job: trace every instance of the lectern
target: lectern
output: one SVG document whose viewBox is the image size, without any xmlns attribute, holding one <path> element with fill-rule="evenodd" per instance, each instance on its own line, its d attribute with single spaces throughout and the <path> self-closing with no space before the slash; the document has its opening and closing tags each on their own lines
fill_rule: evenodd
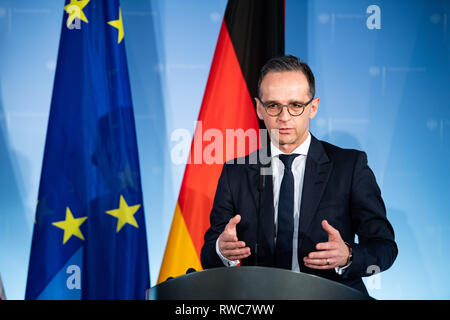
<svg viewBox="0 0 450 320">
<path fill-rule="evenodd" d="M 150 300 L 157 300 L 310 300 L 330 300 L 334 299 L 345 300 L 366 300 L 372 298 L 357 290 L 333 281 L 312 275 L 274 268 L 262 267 L 235 267 L 229 268 L 223 267 L 195 272 L 170 279 L 150 289 Z"/>
</svg>

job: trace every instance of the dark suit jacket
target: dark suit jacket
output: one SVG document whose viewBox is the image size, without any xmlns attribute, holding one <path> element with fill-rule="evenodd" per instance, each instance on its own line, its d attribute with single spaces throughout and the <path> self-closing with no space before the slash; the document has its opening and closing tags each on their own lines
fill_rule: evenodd
<svg viewBox="0 0 450 320">
<path fill-rule="evenodd" d="M 374 270 L 384 271 L 392 265 L 398 252 L 393 229 L 386 217 L 386 210 L 374 174 L 368 166 L 366 154 L 360 151 L 340 148 L 326 142 L 319 141 L 312 135 L 306 163 L 300 213 L 298 247 L 298 257 L 301 272 L 313 274 L 336 281 L 367 293 L 361 277 L 371 275 Z M 274 266 L 274 213 L 272 176 L 267 176 L 265 187 L 261 194 L 261 208 L 259 212 L 259 199 L 258 182 L 261 163 L 249 164 L 250 155 L 238 162 L 224 165 L 218 184 L 210 218 L 211 225 L 205 235 L 205 242 L 201 252 L 201 260 L 203 268 L 224 267 L 223 263 L 216 252 L 216 241 L 230 219 L 237 214 L 241 215 L 241 221 L 237 226 L 237 236 L 251 248 L 252 255 L 241 261 L 241 265 L 254 265 L 258 214 L 260 215 L 258 242 L 258 265 L 267 266 Z M 321 226 L 323 218 L 340 232 L 341 238 L 353 248 L 353 262 L 345 271 L 343 275 L 339 275 L 333 270 L 318 270 L 307 268 L 302 260 L 309 252 L 316 251 L 315 244 L 328 241 L 328 236 Z M 358 235 L 358 243 L 355 243 L 355 234 Z"/>
</svg>

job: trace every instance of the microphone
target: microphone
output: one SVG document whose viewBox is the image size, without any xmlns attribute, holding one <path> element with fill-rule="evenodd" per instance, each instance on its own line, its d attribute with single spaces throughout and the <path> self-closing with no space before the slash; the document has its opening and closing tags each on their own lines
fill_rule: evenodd
<svg viewBox="0 0 450 320">
<path fill-rule="evenodd" d="M 262 174 L 263 167 L 260 168 L 258 183 L 258 190 L 261 194 L 263 190 L 264 190 L 266 181 L 266 175 Z"/>
</svg>

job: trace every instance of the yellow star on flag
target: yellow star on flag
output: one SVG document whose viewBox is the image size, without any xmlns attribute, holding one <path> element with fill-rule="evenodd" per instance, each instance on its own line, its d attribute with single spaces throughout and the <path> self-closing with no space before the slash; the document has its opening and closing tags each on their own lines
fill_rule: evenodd
<svg viewBox="0 0 450 320">
<path fill-rule="evenodd" d="M 69 28 L 73 21 L 77 18 L 87 23 L 88 23 L 88 21 L 83 11 L 82 11 L 84 7 L 88 4 L 90 0 L 71 0 L 69 4 L 68 4 L 64 7 L 65 11 L 69 14 L 69 16 L 67 20 L 67 27 Z"/>
<path fill-rule="evenodd" d="M 124 32 L 122 19 L 122 15 L 120 7 L 119 8 L 119 18 L 120 19 L 107 22 L 110 25 L 118 29 L 118 42 L 116 43 L 120 44 L 124 36 Z"/>
<path fill-rule="evenodd" d="M 139 204 L 131 206 L 128 206 L 122 194 L 120 197 L 120 201 L 119 208 L 117 209 L 106 211 L 106 213 L 115 217 L 118 218 L 116 232 L 119 232 L 123 226 L 127 223 L 137 228 L 138 228 L 138 225 L 133 215 L 137 212 L 141 205 Z"/>
<path fill-rule="evenodd" d="M 63 244 L 65 244 L 72 236 L 72 235 L 84 240 L 84 237 L 79 228 L 80 228 L 81 224 L 88 218 L 86 217 L 74 218 L 68 206 L 66 209 L 66 215 L 65 220 L 57 222 L 51 223 L 55 226 L 59 228 L 64 230 Z"/>
</svg>

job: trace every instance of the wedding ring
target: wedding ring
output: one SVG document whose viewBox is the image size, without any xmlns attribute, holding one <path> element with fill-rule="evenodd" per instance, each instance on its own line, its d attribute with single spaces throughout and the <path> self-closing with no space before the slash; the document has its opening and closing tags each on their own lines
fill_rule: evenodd
<svg viewBox="0 0 450 320">
<path fill-rule="evenodd" d="M 327 265 L 331 264 L 330 263 L 328 257 L 326 260 Z"/>
</svg>

